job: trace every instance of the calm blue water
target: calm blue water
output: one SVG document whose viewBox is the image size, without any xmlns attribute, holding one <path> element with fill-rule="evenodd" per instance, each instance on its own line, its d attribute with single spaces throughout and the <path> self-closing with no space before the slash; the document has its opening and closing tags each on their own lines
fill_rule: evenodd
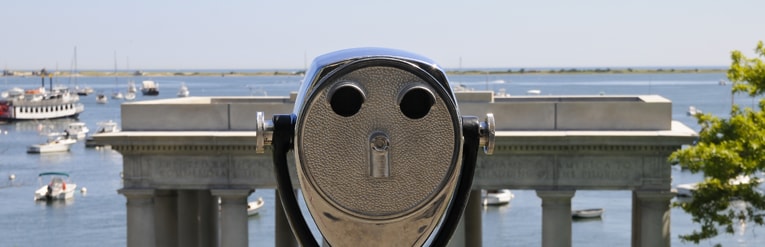
<svg viewBox="0 0 765 247">
<path fill-rule="evenodd" d="M 47 155 L 32 155 L 25 152 L 27 145 L 44 141 L 38 130 L 51 126 L 58 130 L 62 130 L 68 121 L 54 121 L 23 122 L 0 125 L 0 214 L 0 246 L 48 246 L 54 243 L 59 246 L 125 246 L 126 240 L 125 198 L 115 192 L 120 188 L 121 154 L 110 150 L 86 149 L 80 142 L 68 153 Z M 696 130 L 700 129 L 693 119 L 685 114 L 689 106 L 722 116 L 727 115 L 731 102 L 730 85 L 719 86 L 718 81 L 726 78 L 723 74 L 610 74 L 606 75 L 556 75 L 452 76 L 450 81 L 478 90 L 503 90 L 512 95 L 522 95 L 532 89 L 540 90 L 543 95 L 592 95 L 596 94 L 619 95 L 659 94 L 673 101 L 673 118 Z M 606 211 L 602 220 L 574 222 L 572 227 L 574 246 L 628 246 L 630 242 L 631 216 L 631 195 L 629 191 L 578 191 L 572 201 L 573 208 L 603 207 Z M 534 191 L 514 190 L 515 198 L 508 206 L 486 208 L 483 212 L 485 246 L 539 246 L 541 239 L 541 202 Z M 297 90 L 301 77 L 291 76 L 270 76 L 266 77 L 170 77 L 148 78 L 159 82 L 160 96 L 146 97 L 138 95 L 137 100 L 173 98 L 182 82 L 188 86 L 192 96 L 221 96 L 284 95 Z M 66 203 L 47 204 L 33 202 L 33 191 L 38 187 L 37 174 L 44 171 L 68 171 L 78 186 L 87 188 L 87 194 L 76 193 L 74 200 Z M 259 216 L 249 218 L 250 246 L 273 246 L 274 222 L 274 190 L 263 189 L 255 192 L 250 198 L 264 197 L 267 204 Z M 79 119 L 95 130 L 98 121 L 111 120 L 120 121 L 119 104 L 115 99 L 104 105 L 96 104 L 94 95 L 81 97 L 86 109 Z M 765 237 L 757 235 L 763 230 L 750 223 L 739 226 L 735 235 L 723 235 L 701 245 L 720 242 L 727 246 L 765 246 Z M 77 79 L 77 85 L 90 87 L 108 94 L 117 89 L 126 91 L 128 78 L 120 78 L 117 84 L 114 78 L 86 78 Z M 672 245 L 677 246 L 693 246 L 680 241 L 676 236 L 694 229 L 689 216 L 678 209 L 672 209 Z M 0 90 L 18 86 L 26 88 L 40 85 L 40 78 L 0 77 Z M 674 184 L 698 181 L 702 176 L 673 169 Z M 742 96 L 732 99 L 738 104 L 749 106 L 754 103 L 751 99 Z M 58 84 L 74 86 L 75 82 L 65 78 L 53 79 Z M 8 181 L 9 174 L 16 174 L 16 180 Z M 132 77 L 137 83 L 146 78 Z"/>
</svg>

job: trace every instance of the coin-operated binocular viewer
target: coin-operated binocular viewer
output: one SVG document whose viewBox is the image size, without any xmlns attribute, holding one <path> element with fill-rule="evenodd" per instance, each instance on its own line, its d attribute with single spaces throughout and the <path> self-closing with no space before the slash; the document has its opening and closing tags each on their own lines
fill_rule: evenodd
<svg viewBox="0 0 765 247">
<path fill-rule="evenodd" d="M 360 48 L 334 52 L 316 58 L 306 74 L 297 97 L 293 113 L 273 116 L 273 121 L 266 121 L 262 113 L 258 114 L 258 142 L 261 152 L 264 145 L 272 144 L 278 188 L 286 214 L 295 235 L 303 246 L 318 246 L 300 211 L 288 171 L 287 152 L 293 150 L 302 194 L 310 213 L 325 241 L 332 246 L 419 246 L 427 244 L 442 246 L 447 244 L 463 213 L 472 185 L 477 154 L 481 146 L 488 155 L 492 153 L 494 142 L 494 119 L 490 113 L 482 123 L 478 117 L 462 116 L 444 71 L 429 59 L 403 51 L 378 48 Z"/>
</svg>

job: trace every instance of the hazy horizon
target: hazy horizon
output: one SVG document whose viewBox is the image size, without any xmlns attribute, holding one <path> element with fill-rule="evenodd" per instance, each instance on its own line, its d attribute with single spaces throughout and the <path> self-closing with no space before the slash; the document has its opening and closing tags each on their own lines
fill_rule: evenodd
<svg viewBox="0 0 765 247">
<path fill-rule="evenodd" d="M 760 12 L 765 8 L 765 1 L 747 0 L 726 2 L 707 0 L 689 2 L 649 0 L 636 2 L 618 2 L 603 0 L 566 1 L 560 0 L 536 1 L 397 1 L 363 2 L 346 0 L 314 1 L 256 1 L 236 0 L 221 2 L 170 0 L 101 1 L 95 0 L 67 1 L 41 0 L 37 1 L 15 1 L 0 9 L 0 21 L 4 26 L 4 38 L 0 40 L 0 67 L 12 70 L 31 70 L 43 68 L 69 70 L 74 67 L 74 50 L 77 46 L 77 70 L 114 70 L 115 62 L 119 70 L 188 70 L 234 68 L 259 69 L 303 69 L 317 56 L 337 50 L 356 47 L 387 47 L 410 51 L 431 58 L 444 68 L 567 68 L 728 66 L 731 51 L 738 50 L 749 56 L 759 40 L 765 40 L 765 32 L 758 32 L 765 18 Z"/>
<path fill-rule="evenodd" d="M 601 69 L 624 70 L 628 69 L 641 70 L 671 69 L 684 70 L 700 69 L 701 70 L 726 70 L 730 66 L 615 66 L 611 67 L 522 67 L 504 68 L 500 67 L 490 68 L 491 67 L 483 68 L 441 68 L 447 71 L 506 71 L 509 69 L 516 72 L 520 69 L 528 70 L 545 70 L 543 71 L 565 69 L 590 70 Z M 137 71 L 150 72 L 171 72 L 175 71 L 182 72 L 249 72 L 292 71 L 301 71 L 305 68 L 265 68 L 261 69 L 249 68 L 212 68 L 190 69 L 179 68 L 167 69 L 160 68 L 156 69 L 141 69 L 137 68 L 128 70 L 124 69 L 118 69 L 117 72 L 133 72 Z M 79 72 L 87 71 L 98 72 L 113 72 L 115 69 L 78 69 Z M 29 72 L 38 71 L 42 69 L 16 69 L 6 68 L 10 71 Z M 69 72 L 72 70 L 68 70 L 44 68 L 50 72 L 54 71 Z"/>
</svg>

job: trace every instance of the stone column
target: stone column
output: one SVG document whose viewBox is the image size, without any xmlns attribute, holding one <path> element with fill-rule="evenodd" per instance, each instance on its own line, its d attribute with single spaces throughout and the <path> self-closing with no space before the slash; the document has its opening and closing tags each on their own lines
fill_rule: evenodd
<svg viewBox="0 0 765 247">
<path fill-rule="evenodd" d="M 299 246 L 295 237 L 290 227 L 290 225 L 283 208 L 278 190 L 274 190 L 275 196 L 275 208 L 274 206 L 275 214 L 275 246 L 290 247 L 295 247 Z"/>
<path fill-rule="evenodd" d="M 542 199 L 542 247 L 570 247 L 572 244 L 572 230 L 571 226 L 572 222 L 571 209 L 571 198 L 575 195 L 575 190 L 536 190 L 537 196 Z"/>
<path fill-rule="evenodd" d="M 169 246 L 171 247 L 178 246 L 178 230 L 177 199 L 177 194 L 175 190 L 156 190 L 154 200 L 155 219 L 157 244 L 159 246 Z"/>
<path fill-rule="evenodd" d="M 216 246 L 215 240 L 215 232 L 218 228 L 214 228 L 213 219 L 213 215 L 212 206 L 211 202 L 213 197 L 209 190 L 196 190 L 197 198 L 197 204 L 198 226 L 197 224 L 198 240 L 199 246 Z"/>
<path fill-rule="evenodd" d="M 211 201 L 207 202 L 210 204 L 210 209 L 212 217 L 211 229 L 213 233 L 211 241 L 215 244 L 211 246 L 220 246 L 220 204 L 219 197 L 215 196 L 211 196 Z"/>
<path fill-rule="evenodd" d="M 213 196 L 217 196 L 221 198 L 220 225 L 220 247 L 244 247 L 248 246 L 248 234 L 247 197 L 253 191 L 249 189 L 220 189 L 216 190 L 211 190 Z"/>
<path fill-rule="evenodd" d="M 156 246 L 154 210 L 154 189 L 124 189 L 124 188 L 117 191 L 127 198 L 126 208 L 127 206 L 127 247 L 151 247 Z"/>
<path fill-rule="evenodd" d="M 197 193 L 193 190 L 178 190 L 177 193 L 178 234 L 178 242 L 179 246 L 199 246 L 198 237 L 198 216 Z"/>
<path fill-rule="evenodd" d="M 674 192 L 657 190 L 658 191 L 633 191 L 632 238 L 632 247 L 669 247 L 671 238 L 670 233 L 670 201 L 675 196 Z"/>
</svg>

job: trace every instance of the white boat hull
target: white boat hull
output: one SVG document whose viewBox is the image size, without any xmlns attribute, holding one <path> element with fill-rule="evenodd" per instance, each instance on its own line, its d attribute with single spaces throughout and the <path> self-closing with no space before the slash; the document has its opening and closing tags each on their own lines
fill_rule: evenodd
<svg viewBox="0 0 765 247">
<path fill-rule="evenodd" d="M 74 193 L 77 187 L 77 184 L 67 184 L 65 189 L 54 189 L 49 196 L 47 193 L 47 186 L 43 186 L 35 191 L 35 200 L 65 200 L 70 199 L 74 197 Z"/>
<path fill-rule="evenodd" d="M 84 105 L 79 102 L 79 96 L 73 92 L 51 93 L 42 93 L 41 90 L 35 90 L 40 93 L 21 95 L 17 97 L 0 100 L 0 119 L 13 121 L 18 120 L 28 120 L 51 119 L 71 117 L 77 117 L 80 113 L 84 111 Z"/>
<path fill-rule="evenodd" d="M 594 209 L 590 209 L 578 210 L 572 211 L 572 217 L 575 218 L 601 218 L 603 211 L 604 213 L 604 209 L 600 208 L 596 208 Z"/>
<path fill-rule="evenodd" d="M 48 172 L 44 173 L 40 173 L 39 176 L 41 179 L 44 176 L 52 176 L 50 182 L 43 184 L 40 188 L 35 191 L 34 196 L 34 200 L 44 200 L 48 201 L 55 200 L 66 200 L 74 197 L 74 192 L 77 188 L 77 185 L 68 181 L 69 175 L 65 173 L 55 172 Z"/>
<path fill-rule="evenodd" d="M 692 197 L 694 192 L 697 188 L 697 183 L 689 183 L 687 184 L 681 184 L 676 187 L 676 192 L 678 197 Z"/>
<path fill-rule="evenodd" d="M 129 92 L 125 95 L 124 99 L 129 101 L 134 100 L 136 96 L 134 92 Z"/>
<path fill-rule="evenodd" d="M 67 127 L 64 132 L 66 133 L 68 138 L 79 139 L 77 140 L 84 139 L 89 131 L 89 129 L 85 124 L 85 123 L 80 122 L 76 122 L 74 123 L 70 123 Z"/>
<path fill-rule="evenodd" d="M 502 205 L 507 204 L 514 198 L 514 194 L 508 189 L 501 189 L 497 191 L 495 192 L 497 193 L 489 192 L 483 192 L 482 190 L 482 201 L 483 205 Z"/>
<path fill-rule="evenodd" d="M 76 140 L 70 139 L 63 139 L 41 144 L 34 144 L 28 147 L 27 152 L 30 153 L 41 153 L 64 152 L 68 152 L 72 144 L 76 143 Z"/>
<path fill-rule="evenodd" d="M 248 216 L 251 216 L 259 214 L 259 210 L 264 204 L 264 202 L 262 198 L 260 198 L 256 201 L 250 202 L 248 204 L 247 210 Z"/>
</svg>

